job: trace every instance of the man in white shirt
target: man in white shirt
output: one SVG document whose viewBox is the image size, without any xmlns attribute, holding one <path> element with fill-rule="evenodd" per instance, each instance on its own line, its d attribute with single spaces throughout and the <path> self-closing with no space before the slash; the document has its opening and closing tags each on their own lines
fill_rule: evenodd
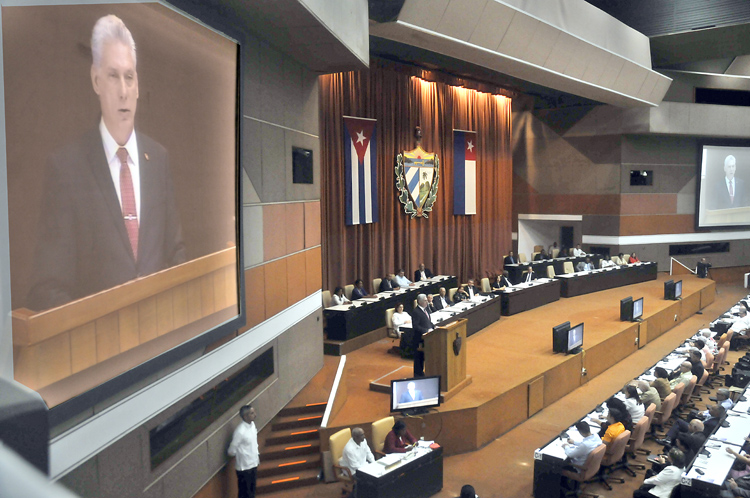
<svg viewBox="0 0 750 498">
<path fill-rule="evenodd" d="M 365 439 L 365 434 L 362 428 L 357 427 L 352 430 L 352 436 L 345 446 L 343 452 L 342 456 L 339 461 L 339 465 L 350 470 L 353 476 L 358 469 L 367 463 L 374 462 L 374 457 Z"/>
<path fill-rule="evenodd" d="M 259 464 L 259 454 L 257 438 L 257 429 L 254 423 L 256 413 L 252 405 L 245 405 L 240 409 L 239 414 L 242 420 L 233 433 L 232 440 L 227 452 L 230 456 L 235 457 L 235 464 L 238 483 L 238 498 L 254 498 L 255 494 L 257 475 L 257 468 Z"/>
<path fill-rule="evenodd" d="M 576 257 L 582 257 L 586 255 L 586 252 L 583 251 L 580 244 L 579 243 L 573 251 L 573 256 Z"/>
<path fill-rule="evenodd" d="M 670 386 L 673 390 L 679 383 L 683 383 L 685 387 L 687 387 L 693 375 L 691 370 L 693 365 L 688 361 L 681 364 L 679 373 L 674 379 L 670 380 Z"/>
<path fill-rule="evenodd" d="M 736 318 L 733 324 L 730 328 L 730 330 L 734 331 L 736 335 L 746 335 L 748 328 L 750 328 L 750 315 L 749 317 L 747 311 L 743 306 L 739 311 L 739 318 Z"/>
<path fill-rule="evenodd" d="M 406 276 L 405 278 L 405 273 L 403 269 L 399 269 L 398 273 L 397 274 L 394 278 L 394 280 L 399 287 L 401 288 L 405 288 L 412 284 L 412 283 Z"/>
<path fill-rule="evenodd" d="M 583 438 L 582 442 L 576 443 L 570 438 L 562 445 L 564 450 L 571 463 L 579 467 L 583 466 L 589 454 L 603 442 L 598 434 L 591 434 L 590 426 L 584 421 L 579 421 L 574 425 Z"/>
<path fill-rule="evenodd" d="M 602 259 L 601 265 L 601 269 L 602 268 L 614 267 L 617 266 L 615 262 L 610 259 Z"/>
</svg>

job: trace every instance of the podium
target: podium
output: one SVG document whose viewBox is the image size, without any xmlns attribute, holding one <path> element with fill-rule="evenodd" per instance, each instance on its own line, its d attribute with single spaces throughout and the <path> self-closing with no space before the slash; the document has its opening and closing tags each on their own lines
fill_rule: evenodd
<svg viewBox="0 0 750 498">
<path fill-rule="evenodd" d="M 23 308 L 12 311 L 15 380 L 38 392 L 50 408 L 82 393 L 196 336 L 237 315 L 237 292 L 236 247 L 231 247 L 51 309 L 38 312 Z"/>
<path fill-rule="evenodd" d="M 468 319 L 459 319 L 442 327 L 438 327 L 423 335 L 425 358 L 425 376 L 441 375 L 440 389 L 443 403 L 448 400 L 472 382 L 472 378 L 466 374 L 467 345 L 466 330 Z M 460 339 L 460 347 L 455 347 L 456 339 Z"/>
</svg>

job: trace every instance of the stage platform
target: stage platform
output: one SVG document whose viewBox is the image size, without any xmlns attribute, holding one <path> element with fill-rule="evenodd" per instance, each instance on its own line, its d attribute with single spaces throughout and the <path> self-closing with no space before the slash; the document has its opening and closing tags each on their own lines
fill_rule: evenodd
<svg viewBox="0 0 750 498">
<path fill-rule="evenodd" d="M 671 277 L 661 272 L 656 280 L 562 300 L 502 319 L 468 338 L 467 374 L 472 376 L 473 382 L 435 411 L 421 417 L 406 419 L 407 425 L 414 435 L 439 441 L 448 456 L 478 449 L 622 360 L 715 300 L 715 282 L 690 275 L 676 277 L 683 279 L 683 300 L 666 302 L 663 298 L 663 283 Z M 344 427 L 361 426 L 370 438 L 370 422 L 389 415 L 389 395 L 370 390 L 370 382 L 403 367 L 411 367 L 410 361 L 388 353 L 395 341 L 384 339 L 348 354 L 342 381 L 346 401 L 338 400 L 327 428 L 320 430 L 321 451 L 327 450 L 329 435 Z M 585 324 L 584 351 L 575 355 L 552 354 L 551 327 L 566 321 Z M 297 395 L 297 401 L 327 396 L 338 365 L 338 358 L 326 356 L 324 369 Z M 643 323 L 619 322 L 619 300 L 628 296 L 644 299 Z"/>
</svg>

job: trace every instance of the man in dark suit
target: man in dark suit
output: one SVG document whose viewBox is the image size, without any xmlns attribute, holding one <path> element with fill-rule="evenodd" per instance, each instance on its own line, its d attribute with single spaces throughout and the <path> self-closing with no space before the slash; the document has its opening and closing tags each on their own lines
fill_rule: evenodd
<svg viewBox="0 0 750 498">
<path fill-rule="evenodd" d="M 433 329 L 433 325 L 431 321 L 429 312 L 427 309 L 428 302 L 425 294 L 419 294 L 417 298 L 417 306 L 412 313 L 412 325 L 413 333 L 411 346 L 414 352 L 414 377 L 424 376 L 424 352 L 418 349 L 420 345 L 423 341 L 422 336 Z"/>
<path fill-rule="evenodd" d="M 724 177 L 719 181 L 714 184 L 714 190 L 710 207 L 712 209 L 723 209 L 746 206 L 745 190 L 743 181 L 735 177 L 736 167 L 736 159 L 733 155 L 729 155 L 725 158 L 724 165 Z"/>
<path fill-rule="evenodd" d="M 709 437 L 714 430 L 722 421 L 725 417 L 726 411 L 724 407 L 718 404 L 708 406 L 709 417 L 703 421 L 704 427 L 703 434 Z"/>
<path fill-rule="evenodd" d="M 517 264 L 518 260 L 515 256 L 513 251 L 510 251 L 509 255 L 504 258 L 504 265 L 513 264 Z"/>
<path fill-rule="evenodd" d="M 521 278 L 521 283 L 526 282 L 530 282 L 535 279 L 537 278 L 536 273 L 535 273 L 530 265 L 528 265 L 524 270 L 522 273 Z"/>
<path fill-rule="evenodd" d="M 419 265 L 419 267 L 414 273 L 414 282 L 417 282 L 431 278 L 435 275 L 428 269 L 426 269 L 424 263 L 423 263 Z"/>
<path fill-rule="evenodd" d="M 415 382 L 409 382 L 407 385 L 407 390 L 401 393 L 399 400 L 399 403 L 406 403 L 416 401 L 423 400 L 423 396 L 421 391 L 416 389 L 416 385 Z"/>
<path fill-rule="evenodd" d="M 435 310 L 439 310 L 449 307 L 450 303 L 446 294 L 446 290 L 443 286 L 439 290 L 439 296 L 433 299 L 433 306 Z"/>
<path fill-rule="evenodd" d="M 473 279 L 469 279 L 466 286 L 466 291 L 469 295 L 470 298 L 474 298 L 472 297 L 479 295 L 481 289 L 475 286 L 475 282 Z"/>
<path fill-rule="evenodd" d="M 380 283 L 378 292 L 386 292 L 393 291 L 394 289 L 391 281 L 391 277 L 393 276 L 387 275 L 382 278 Z"/>
<path fill-rule="evenodd" d="M 97 20 L 92 37 L 93 63 L 91 69 L 92 86 L 100 101 L 101 115 L 100 125 L 77 141 L 51 155 L 45 179 L 43 212 L 40 220 L 32 285 L 27 306 L 39 310 L 61 305 L 71 301 L 184 262 L 186 258 L 179 217 L 176 209 L 167 151 L 152 139 L 134 130 L 134 121 L 138 96 L 135 44 L 129 31 L 118 17 L 110 15 Z"/>
</svg>

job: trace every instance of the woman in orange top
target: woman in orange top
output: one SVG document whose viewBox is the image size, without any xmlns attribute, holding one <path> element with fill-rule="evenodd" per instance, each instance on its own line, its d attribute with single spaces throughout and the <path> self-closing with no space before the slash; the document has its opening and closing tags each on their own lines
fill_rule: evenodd
<svg viewBox="0 0 750 498">
<path fill-rule="evenodd" d="M 634 252 L 630 255 L 629 262 L 630 264 L 637 263 L 641 261 L 637 258 L 637 256 L 635 252 Z"/>
<path fill-rule="evenodd" d="M 613 409 L 609 411 L 607 420 L 609 425 L 602 439 L 605 444 L 609 444 L 620 434 L 625 431 L 625 427 L 621 421 L 623 419 L 623 415 L 617 410 Z"/>
</svg>

